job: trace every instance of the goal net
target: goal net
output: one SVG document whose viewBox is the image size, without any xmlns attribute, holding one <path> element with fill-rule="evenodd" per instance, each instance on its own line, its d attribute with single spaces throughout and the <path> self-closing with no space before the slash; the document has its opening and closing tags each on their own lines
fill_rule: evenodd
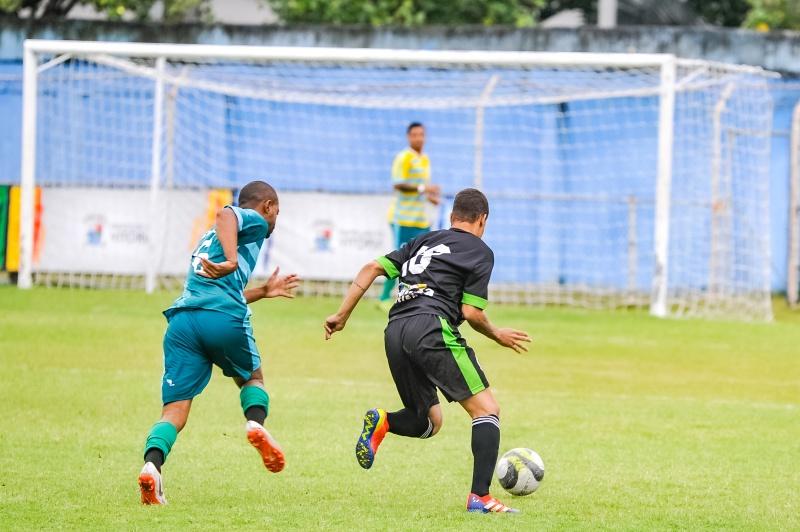
<svg viewBox="0 0 800 532">
<path fill-rule="evenodd" d="M 405 126 L 414 120 L 425 124 L 433 182 L 441 186 L 446 200 L 428 213 L 434 229 L 446 227 L 452 195 L 464 187 L 478 187 L 489 196 L 491 213 L 485 238 L 497 257 L 490 290 L 492 301 L 608 308 L 648 307 L 653 314 L 762 320 L 770 318 L 767 170 L 771 111 L 765 73 L 754 68 L 676 59 L 669 55 L 458 52 L 27 41 L 26 46 L 22 185 L 23 197 L 21 284 L 151 289 L 181 281 L 197 238 L 212 224 L 215 209 L 235 199 L 236 190 L 252 179 L 268 180 L 281 194 L 281 213 L 274 236 L 265 244 L 256 273 L 263 275 L 277 265 L 305 276 L 307 292 L 338 293 L 363 262 L 394 247 L 386 213 L 392 194 L 390 174 L 393 155 L 405 147 Z"/>
</svg>

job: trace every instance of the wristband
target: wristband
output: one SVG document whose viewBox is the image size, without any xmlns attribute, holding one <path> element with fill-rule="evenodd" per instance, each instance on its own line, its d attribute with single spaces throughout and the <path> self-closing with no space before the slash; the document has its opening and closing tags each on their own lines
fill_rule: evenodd
<svg viewBox="0 0 800 532">
<path fill-rule="evenodd" d="M 421 185 L 418 185 L 417 190 L 419 194 L 423 194 L 425 192 L 426 188 L 427 187 L 423 184 L 419 184 Z"/>
</svg>

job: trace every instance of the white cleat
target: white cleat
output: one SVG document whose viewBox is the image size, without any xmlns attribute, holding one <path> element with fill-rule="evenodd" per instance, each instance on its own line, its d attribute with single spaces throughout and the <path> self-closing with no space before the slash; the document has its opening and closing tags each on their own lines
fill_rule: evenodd
<svg viewBox="0 0 800 532">
<path fill-rule="evenodd" d="M 141 494 L 141 502 L 145 505 L 161 505 L 168 504 L 163 492 L 163 488 L 161 474 L 152 462 L 147 462 L 143 467 L 138 478 Z"/>
</svg>

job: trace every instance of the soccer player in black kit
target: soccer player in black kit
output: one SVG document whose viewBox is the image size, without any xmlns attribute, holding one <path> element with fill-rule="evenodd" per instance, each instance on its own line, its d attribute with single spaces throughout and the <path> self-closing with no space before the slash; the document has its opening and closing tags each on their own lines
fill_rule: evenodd
<svg viewBox="0 0 800 532">
<path fill-rule="evenodd" d="M 472 450 L 474 461 L 472 487 L 466 505 L 468 511 L 511 513 L 518 512 L 490 496 L 489 489 L 500 442 L 499 407 L 473 351 L 459 333 L 457 326 L 466 320 L 474 330 L 517 352 L 526 351 L 524 343 L 531 341 L 527 333 L 509 328 L 498 328 L 491 323 L 484 311 L 487 305 L 488 286 L 494 262 L 493 252 L 482 240 L 489 213 L 488 199 L 477 189 L 464 189 L 456 195 L 451 216 L 451 228 L 424 234 L 385 256 L 370 262 L 361 269 L 336 313 L 326 319 L 324 325 L 326 339 L 344 328 L 354 308 L 376 278 L 381 275 L 401 279 L 397 300 L 389 314 L 389 322 L 385 330 L 385 346 L 389 367 L 403 405 L 402 409 L 391 413 L 377 407 L 367 411 L 356 447 L 356 457 L 362 468 L 369 469 L 386 432 L 408 437 L 429 438 L 436 434 L 442 425 L 442 413 L 437 394 L 437 387 L 449 401 L 458 401 L 472 419 Z"/>
</svg>

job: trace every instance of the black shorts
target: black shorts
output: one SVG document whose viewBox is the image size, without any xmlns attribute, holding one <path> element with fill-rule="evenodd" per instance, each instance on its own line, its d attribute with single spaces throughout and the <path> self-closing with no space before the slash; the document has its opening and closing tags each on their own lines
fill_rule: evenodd
<svg viewBox="0 0 800 532">
<path fill-rule="evenodd" d="M 385 346 L 389 367 L 404 407 L 414 410 L 418 415 L 426 415 L 431 406 L 439 403 L 436 389 L 440 389 L 448 401 L 460 401 L 468 398 L 487 388 L 489 384 L 473 350 L 460 335 L 457 328 L 449 324 L 446 319 L 429 313 L 391 320 L 385 330 Z"/>
</svg>

